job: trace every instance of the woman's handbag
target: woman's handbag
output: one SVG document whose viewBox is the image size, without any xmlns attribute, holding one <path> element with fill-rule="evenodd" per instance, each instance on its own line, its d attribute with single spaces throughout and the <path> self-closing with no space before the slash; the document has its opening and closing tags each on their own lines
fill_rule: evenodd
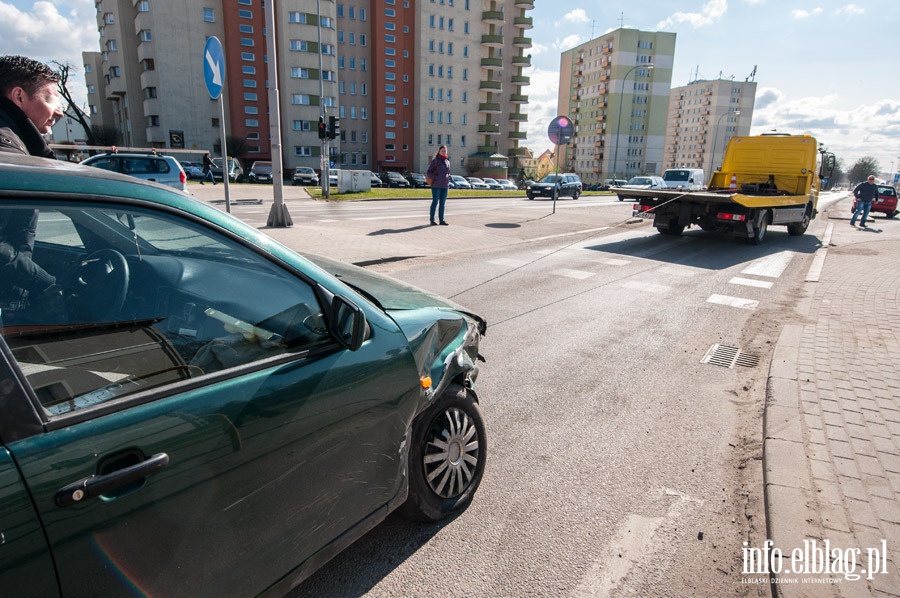
<svg viewBox="0 0 900 598">
<path fill-rule="evenodd" d="M 433 180 L 430 176 L 426 175 L 425 177 L 425 181 L 428 186 L 430 186 L 432 185 L 434 181 Z"/>
</svg>

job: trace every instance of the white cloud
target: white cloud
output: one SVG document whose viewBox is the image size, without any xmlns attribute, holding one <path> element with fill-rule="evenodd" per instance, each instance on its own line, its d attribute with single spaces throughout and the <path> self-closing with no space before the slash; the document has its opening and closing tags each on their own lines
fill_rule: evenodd
<svg viewBox="0 0 900 598">
<path fill-rule="evenodd" d="M 851 16 L 860 15 L 865 13 L 865 9 L 857 5 L 853 4 L 849 4 L 838 8 L 835 11 L 836 14 L 850 15 Z"/>
<path fill-rule="evenodd" d="M 792 98 L 775 88 L 761 88 L 757 91 L 751 134 L 758 134 L 772 130 L 792 134 L 809 134 L 837 154 L 847 168 L 864 156 L 873 156 L 884 170 L 896 156 L 896 140 L 900 135 L 900 100 L 883 100 L 848 108 L 842 105 L 838 94 Z"/>
<path fill-rule="evenodd" d="M 727 11 L 727 0 L 711 0 L 702 6 L 700 12 L 677 12 L 657 24 L 656 27 L 659 30 L 671 29 L 680 24 L 688 24 L 694 28 L 698 28 L 710 26 L 720 21 Z"/>
<path fill-rule="evenodd" d="M 811 10 L 799 9 L 795 9 L 791 11 L 792 17 L 796 19 L 803 19 L 808 18 L 814 15 L 818 15 L 824 12 L 822 8 L 817 7 Z"/>
<path fill-rule="evenodd" d="M 529 98 L 528 109 L 528 121 L 524 129 L 527 133 L 528 139 L 526 144 L 536 155 L 551 147 L 551 143 L 548 138 L 547 129 L 550 123 L 558 114 L 558 100 L 559 72 L 549 70 L 540 70 L 532 68 L 524 73 L 530 77 L 530 84 L 527 90 Z"/>
<path fill-rule="evenodd" d="M 571 49 L 587 41 L 584 37 L 578 34 L 572 34 L 558 41 L 554 44 L 555 49 L 561 52 Z"/>
<path fill-rule="evenodd" d="M 571 22 L 581 23 L 585 23 L 589 21 L 589 19 L 585 10 L 580 8 L 578 8 L 564 15 L 564 20 Z"/>
</svg>

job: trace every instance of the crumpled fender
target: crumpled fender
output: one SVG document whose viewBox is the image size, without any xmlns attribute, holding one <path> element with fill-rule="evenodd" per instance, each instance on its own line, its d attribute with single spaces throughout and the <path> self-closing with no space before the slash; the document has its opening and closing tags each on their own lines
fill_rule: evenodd
<svg viewBox="0 0 900 598">
<path fill-rule="evenodd" d="M 430 378 L 431 386 L 426 388 L 423 384 L 426 397 L 430 400 L 440 395 L 452 381 L 462 377 L 469 386 L 473 385 L 478 373 L 478 368 L 476 364 L 481 335 L 478 324 L 470 321 L 460 313 L 434 309 L 419 309 L 417 310 L 393 310 L 388 313 L 399 326 L 407 338 L 420 378 Z"/>
</svg>

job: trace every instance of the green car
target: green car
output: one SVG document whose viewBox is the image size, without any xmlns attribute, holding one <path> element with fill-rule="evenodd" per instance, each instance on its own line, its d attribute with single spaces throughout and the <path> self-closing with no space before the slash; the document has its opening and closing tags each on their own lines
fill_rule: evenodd
<svg viewBox="0 0 900 598">
<path fill-rule="evenodd" d="M 323 258 L 302 257 L 231 216 L 165 187 L 98 169 L 10 154 L 0 154 L 0 509 L 0 593 L 5 596 L 246 596 L 286 592 L 396 509 L 417 520 L 434 521 L 468 507 L 483 476 L 486 454 L 485 428 L 474 390 L 485 320 L 449 301 L 365 270 Z"/>
</svg>

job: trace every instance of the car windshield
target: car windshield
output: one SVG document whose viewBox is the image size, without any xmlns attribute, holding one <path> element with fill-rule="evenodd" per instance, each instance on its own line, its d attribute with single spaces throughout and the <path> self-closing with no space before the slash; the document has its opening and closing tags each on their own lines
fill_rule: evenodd
<svg viewBox="0 0 900 598">
<path fill-rule="evenodd" d="M 645 177 L 634 177 L 628 181 L 628 184 L 637 185 L 648 185 L 652 184 L 652 179 Z"/>
<path fill-rule="evenodd" d="M 690 177 L 690 171 L 686 170 L 668 170 L 663 174 L 663 179 L 667 181 L 688 181 Z"/>
<path fill-rule="evenodd" d="M 546 175 L 539 181 L 542 183 L 556 183 L 561 181 L 562 180 L 560 176 L 556 175 Z"/>
<path fill-rule="evenodd" d="M 893 187 L 882 186 L 878 186 L 878 194 L 890 197 L 896 197 L 896 192 Z"/>
</svg>

